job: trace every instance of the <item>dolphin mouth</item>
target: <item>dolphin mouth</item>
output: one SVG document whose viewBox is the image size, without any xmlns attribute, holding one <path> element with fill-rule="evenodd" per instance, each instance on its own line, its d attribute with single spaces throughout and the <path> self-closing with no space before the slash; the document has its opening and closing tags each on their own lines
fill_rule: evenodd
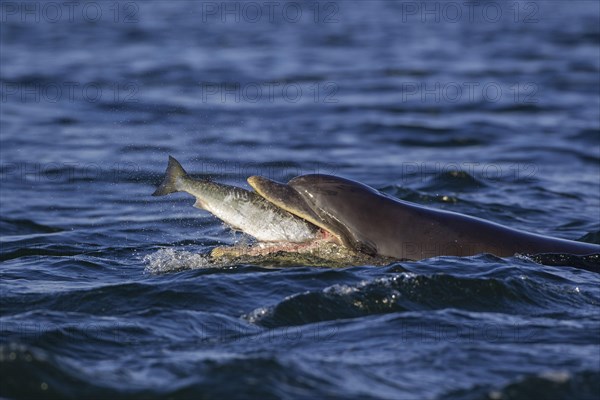
<svg viewBox="0 0 600 400">
<path fill-rule="evenodd" d="M 251 176 L 246 180 L 259 196 L 281 209 L 314 225 L 330 235 L 331 239 L 341 246 L 352 252 L 364 254 L 374 257 L 379 255 L 375 244 L 361 236 L 355 229 L 345 223 L 336 213 L 334 209 L 321 201 L 319 196 L 323 194 L 337 195 L 338 189 L 327 184 L 331 180 L 331 176 L 314 174 L 295 178 L 285 184 L 259 176 Z M 353 191 L 356 187 L 373 195 L 378 194 L 374 189 L 351 182 Z M 312 185 L 308 188 L 303 178 L 315 178 L 326 185 Z"/>
<path fill-rule="evenodd" d="M 342 246 L 349 247 L 349 242 L 344 228 L 322 218 L 320 214 L 312 208 L 297 190 L 289 185 L 278 182 L 259 176 L 251 176 L 247 180 L 251 187 L 262 197 L 277 207 L 316 226 L 322 230 L 324 236 Z"/>
<path fill-rule="evenodd" d="M 315 227 L 316 234 L 313 239 L 302 242 L 289 242 L 285 241 L 271 242 L 259 241 L 251 246 L 221 246 L 214 248 L 211 252 L 211 256 L 215 258 L 232 257 L 272 257 L 277 254 L 281 255 L 282 253 L 307 255 L 329 260 L 354 260 L 358 255 L 352 248 L 348 246 L 339 231 L 325 221 L 311 208 L 300 194 L 291 186 L 259 176 L 251 176 L 246 180 L 258 195 L 276 207 L 289 213 Z"/>
<path fill-rule="evenodd" d="M 394 261 L 392 258 L 366 253 L 358 249 L 348 240 L 343 226 L 337 227 L 336 223 L 331 223 L 319 216 L 319 210 L 314 210 L 296 189 L 287 184 L 283 184 L 260 176 L 252 176 L 247 180 L 258 195 L 276 207 L 281 209 L 315 227 L 316 233 L 314 238 L 303 242 L 280 241 L 272 242 L 258 241 L 250 246 L 246 245 L 220 246 L 212 249 L 211 258 L 228 262 L 249 262 L 268 265 L 307 265 L 327 267 L 345 267 L 349 265 L 387 265 Z"/>
<path fill-rule="evenodd" d="M 334 218 L 330 218 L 324 210 L 319 209 L 318 204 L 313 208 L 303 194 L 289 184 L 280 183 L 260 176 L 251 176 L 247 180 L 256 193 L 265 200 L 281 210 L 286 211 L 294 217 L 301 219 L 317 229 L 316 238 L 303 242 L 269 242 L 259 241 L 251 246 L 223 246 L 214 248 L 211 252 L 211 256 L 216 259 L 237 259 L 242 261 L 263 262 L 289 265 L 302 264 L 329 267 L 356 265 L 386 265 L 393 261 L 391 258 L 365 252 L 353 245 L 350 239 L 350 231 Z"/>
</svg>

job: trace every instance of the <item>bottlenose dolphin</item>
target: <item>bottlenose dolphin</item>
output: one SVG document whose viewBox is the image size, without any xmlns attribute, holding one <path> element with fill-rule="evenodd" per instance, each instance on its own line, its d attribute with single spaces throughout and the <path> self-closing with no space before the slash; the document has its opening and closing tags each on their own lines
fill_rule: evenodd
<svg viewBox="0 0 600 400">
<path fill-rule="evenodd" d="M 561 253 L 584 255 L 600 253 L 600 245 L 549 237 L 517 230 L 478 218 L 453 212 L 429 208 L 387 196 L 368 186 L 351 180 L 329 175 L 303 175 L 295 178 L 284 184 L 257 176 L 249 177 L 248 182 L 259 194 L 276 205 L 326 230 L 339 239 L 343 245 L 363 253 L 400 259 L 416 260 L 436 256 L 468 256 L 483 253 L 489 253 L 502 257 L 517 254 Z"/>
<path fill-rule="evenodd" d="M 600 254 L 600 245 L 555 238 L 517 230 L 478 218 L 453 212 L 429 208 L 390 197 L 364 184 L 335 176 L 318 174 L 299 176 L 284 184 L 256 175 L 247 179 L 255 192 L 232 186 L 190 178 L 174 157 L 170 157 L 165 179 L 152 195 L 160 196 L 179 191 L 188 192 L 196 197 L 195 207 L 204 208 L 234 228 L 249 234 L 259 240 L 259 246 L 248 254 L 266 254 L 279 251 L 300 252 L 326 248 L 326 256 L 343 260 L 365 256 L 409 260 L 417 260 L 437 256 L 466 256 L 489 253 L 502 257 L 521 254 L 560 253 L 580 255 Z M 224 249 L 220 249 L 212 255 L 228 254 Z"/>
</svg>

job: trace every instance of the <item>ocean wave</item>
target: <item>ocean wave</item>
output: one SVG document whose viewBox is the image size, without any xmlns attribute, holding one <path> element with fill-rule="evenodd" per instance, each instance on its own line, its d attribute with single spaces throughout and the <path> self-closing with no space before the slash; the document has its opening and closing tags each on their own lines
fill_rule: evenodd
<svg viewBox="0 0 600 400">
<path fill-rule="evenodd" d="M 521 377 L 501 387 L 492 389 L 488 386 L 479 386 L 468 389 L 455 391 L 443 395 L 440 399 L 457 400 L 475 399 L 480 400 L 524 400 L 535 399 L 558 400 L 596 400 L 600 391 L 600 371 L 586 370 L 572 372 L 564 370 L 548 370 L 537 374 L 529 374 Z"/>
<path fill-rule="evenodd" d="M 562 303 L 567 306 L 579 301 L 594 306 L 598 301 L 596 294 L 583 291 L 577 286 L 571 287 L 564 283 L 551 283 L 546 280 L 522 275 L 505 278 L 483 277 L 475 278 L 454 276 L 441 273 L 432 275 L 421 275 L 410 273 L 402 273 L 371 280 L 365 280 L 356 285 L 334 285 L 318 291 L 309 291 L 292 295 L 272 306 L 260 307 L 243 316 L 249 322 L 268 327 L 291 325 L 299 325 L 321 321 L 360 317 L 375 314 L 454 308 L 472 311 L 480 311 L 506 313 L 517 312 L 540 312 L 549 304 L 555 305 Z M 572 299 L 575 295 L 583 298 Z"/>
</svg>

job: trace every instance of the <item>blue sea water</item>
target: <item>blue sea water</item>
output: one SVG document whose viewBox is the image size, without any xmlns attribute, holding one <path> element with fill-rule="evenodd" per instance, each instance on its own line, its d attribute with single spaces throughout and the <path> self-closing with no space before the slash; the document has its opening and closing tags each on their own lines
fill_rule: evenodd
<svg viewBox="0 0 600 400">
<path fill-rule="evenodd" d="M 517 399 L 597 399 L 600 391 L 600 277 L 567 257 L 543 264 L 528 256 L 441 257 L 384 266 L 350 265 L 344 268 L 212 263 L 206 254 L 215 246 L 245 240 L 207 213 L 193 208 L 190 196 L 150 197 L 172 153 L 192 174 L 248 188 L 245 178 L 257 174 L 284 181 L 300 174 L 322 172 L 358 180 L 400 199 L 477 216 L 523 230 L 600 244 L 600 4 L 596 1 L 481 1 L 477 2 L 349 1 L 234 2 L 158 1 L 1 2 L 0 221 L 0 397 L 15 399 L 44 398 L 196 398 Z"/>
</svg>

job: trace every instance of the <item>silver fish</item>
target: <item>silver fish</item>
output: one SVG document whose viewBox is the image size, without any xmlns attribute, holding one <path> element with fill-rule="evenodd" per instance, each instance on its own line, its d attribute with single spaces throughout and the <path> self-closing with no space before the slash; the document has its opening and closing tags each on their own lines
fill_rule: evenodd
<svg viewBox="0 0 600 400">
<path fill-rule="evenodd" d="M 195 179 L 189 176 L 177 160 L 170 156 L 164 180 L 152 195 L 161 196 L 176 192 L 186 192 L 197 198 L 194 206 L 208 211 L 236 230 L 242 231 L 254 237 L 261 242 L 285 242 L 300 243 L 314 240 L 319 237 L 320 229 L 314 225 L 286 211 L 266 200 L 255 192 L 233 186 L 217 183 L 204 179 Z"/>
</svg>

